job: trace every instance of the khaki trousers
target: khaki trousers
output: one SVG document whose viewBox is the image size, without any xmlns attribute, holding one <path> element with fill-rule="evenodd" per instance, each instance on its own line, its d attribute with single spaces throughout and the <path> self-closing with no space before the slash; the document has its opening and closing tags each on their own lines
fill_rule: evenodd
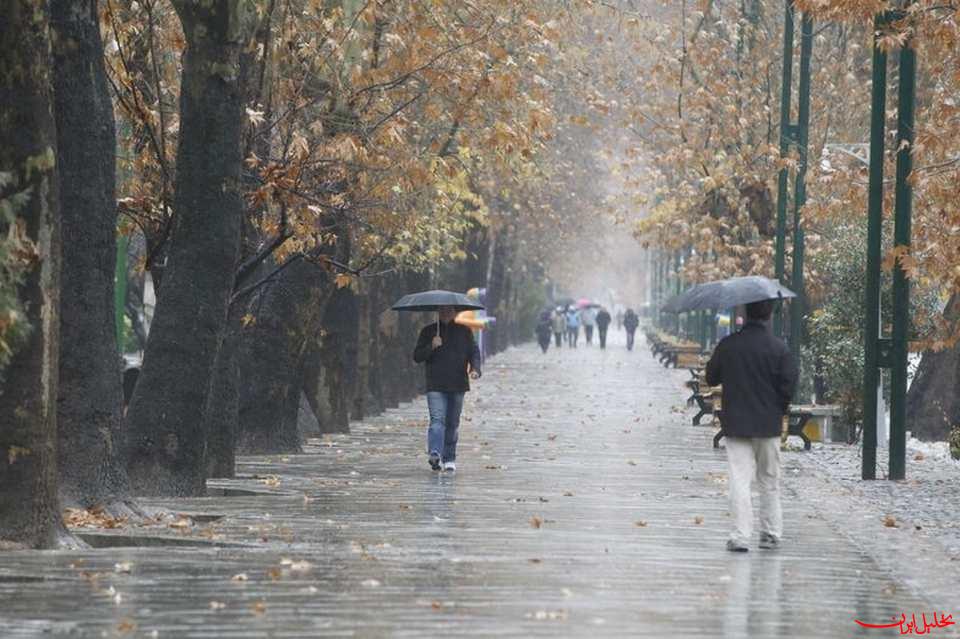
<svg viewBox="0 0 960 639">
<path fill-rule="evenodd" d="M 751 487 L 755 478 L 759 495 L 759 508 L 760 532 L 772 534 L 779 539 L 782 535 L 782 511 L 780 497 L 780 481 L 781 473 L 779 437 L 757 438 L 726 437 L 726 446 L 729 469 L 728 479 L 730 495 L 730 506 L 733 523 L 730 539 L 749 546 L 753 530 L 753 515 Z"/>
</svg>

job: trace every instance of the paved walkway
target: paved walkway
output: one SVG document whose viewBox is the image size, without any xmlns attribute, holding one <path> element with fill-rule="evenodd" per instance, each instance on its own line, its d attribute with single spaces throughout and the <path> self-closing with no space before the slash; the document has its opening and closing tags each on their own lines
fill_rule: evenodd
<svg viewBox="0 0 960 639">
<path fill-rule="evenodd" d="M 353 426 L 353 434 L 312 441 L 303 456 L 243 458 L 240 479 L 212 484 L 224 495 L 194 500 L 155 500 L 148 503 L 171 513 L 204 513 L 222 518 L 172 519 L 156 527 L 99 533 L 98 545 L 135 540 L 141 547 L 106 547 L 83 552 L 0 554 L 0 637 L 52 636 L 103 637 L 431 637 L 435 636 L 678 637 L 802 637 L 895 636 L 899 631 L 859 629 L 854 618 L 879 624 L 900 613 L 945 612 L 960 616 L 956 562 L 899 573 L 900 565 L 885 558 L 877 536 L 910 534 L 901 528 L 887 529 L 874 514 L 856 511 L 856 527 L 844 525 L 853 500 L 834 485 L 813 475 L 799 453 L 786 453 L 785 538 L 782 550 L 731 554 L 723 549 L 728 524 L 725 457 L 711 448 L 712 428 L 692 428 L 683 402 L 685 371 L 662 370 L 642 347 L 631 353 L 617 342 L 606 353 L 594 348 L 552 350 L 544 356 L 533 345 L 514 349 L 491 360 L 466 405 L 456 475 L 431 473 L 423 455 L 425 410 L 422 400 Z M 957 636 L 948 628 L 929 632 L 936 636 Z"/>
</svg>

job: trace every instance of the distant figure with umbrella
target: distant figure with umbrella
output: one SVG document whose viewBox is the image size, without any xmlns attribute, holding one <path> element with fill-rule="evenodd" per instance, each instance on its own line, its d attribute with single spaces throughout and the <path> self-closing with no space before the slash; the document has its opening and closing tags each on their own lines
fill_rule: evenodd
<svg viewBox="0 0 960 639">
<path fill-rule="evenodd" d="M 558 306 L 555 310 L 553 316 L 553 329 L 555 341 L 555 346 L 558 348 L 562 347 L 563 337 L 566 331 L 566 317 L 563 307 Z"/>
<path fill-rule="evenodd" d="M 550 310 L 545 310 L 540 313 L 538 322 L 535 330 L 538 342 L 544 354 L 548 351 L 550 344 L 552 333 L 552 319 Z"/>
<path fill-rule="evenodd" d="M 606 344 L 607 332 L 612 319 L 610 313 L 605 308 L 601 307 L 596 317 L 596 321 L 600 348 L 605 350 Z"/>
<path fill-rule="evenodd" d="M 627 340 L 627 348 L 632 351 L 635 337 L 635 332 L 639 324 L 639 318 L 632 308 L 628 308 L 624 314 L 623 321 L 623 325 L 626 332 Z"/>
<path fill-rule="evenodd" d="M 566 314 L 567 342 L 569 347 L 576 348 L 579 335 L 580 322 L 580 318 L 578 310 L 572 307 L 567 309 Z"/>
<path fill-rule="evenodd" d="M 481 359 L 479 349 L 469 328 L 454 322 L 457 313 L 464 310 L 483 309 L 482 305 L 461 294 L 447 291 L 429 291 L 405 296 L 391 308 L 402 311 L 436 311 L 439 319 L 421 329 L 413 354 L 414 362 L 426 364 L 426 381 L 427 399 L 430 421 L 427 436 L 428 461 L 433 470 L 456 471 L 456 450 L 460 420 L 465 392 L 469 391 L 469 379 L 478 379 L 481 375 Z"/>
<path fill-rule="evenodd" d="M 794 296 L 775 282 L 741 282 L 728 285 L 727 297 L 716 297 L 708 303 L 721 307 L 745 303 L 747 320 L 741 330 L 723 339 L 717 346 L 706 368 L 706 382 L 712 386 L 722 385 L 723 408 L 721 418 L 728 458 L 730 499 L 733 527 L 726 546 L 729 551 L 744 552 L 749 550 L 753 527 L 751 485 L 756 479 L 760 495 L 760 526 L 759 547 L 773 550 L 780 545 L 783 524 L 779 488 L 781 472 L 779 443 L 783 417 L 787 412 L 796 387 L 798 375 L 797 365 L 785 343 L 771 332 L 767 325 L 774 307 L 774 300 L 762 298 Z M 752 285 L 756 290 L 752 293 L 747 290 Z"/>
<path fill-rule="evenodd" d="M 596 305 L 588 300 L 581 300 L 580 307 L 581 322 L 584 328 L 585 340 L 586 344 L 591 346 L 592 342 L 593 333 L 596 322 Z"/>
</svg>

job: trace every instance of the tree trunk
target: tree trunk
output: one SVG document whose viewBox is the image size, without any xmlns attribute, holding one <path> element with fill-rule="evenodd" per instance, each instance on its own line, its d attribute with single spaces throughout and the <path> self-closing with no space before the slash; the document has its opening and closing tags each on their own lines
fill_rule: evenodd
<svg viewBox="0 0 960 639">
<path fill-rule="evenodd" d="M 121 366 L 114 317 L 114 274 L 116 258 L 115 135 L 113 112 L 106 80 L 96 4 L 87 0 L 53 0 L 50 6 L 53 34 L 55 109 L 58 138 L 58 168 L 60 183 L 62 233 L 69 239 L 62 248 L 60 351 L 58 414 L 58 463 L 61 497 L 67 505 L 90 507 L 100 504 L 122 512 L 130 511 L 123 503 L 128 493 L 128 481 L 121 457 L 122 445 L 121 423 L 122 403 Z"/>
<path fill-rule="evenodd" d="M 952 427 L 960 424 L 960 342 L 951 348 L 936 352 L 931 351 L 924 353 L 907 395 L 907 423 L 914 437 L 927 441 L 946 441 Z M 951 327 L 955 327 L 960 317 L 960 296 L 954 295 L 947 305 L 944 314 Z"/>
<path fill-rule="evenodd" d="M 199 495 L 205 492 L 205 435 L 202 429 L 202 413 L 227 313 L 239 248 L 242 207 L 240 191 L 241 147 L 244 99 L 240 86 L 239 54 L 252 30 L 244 3 L 233 0 L 213 0 L 203 3 L 174 1 L 188 45 L 183 56 L 180 109 L 181 124 L 177 157 L 174 206 L 175 219 L 156 311 L 141 373 L 128 413 L 130 433 L 127 458 L 131 483 L 138 494 Z"/>
<path fill-rule="evenodd" d="M 56 140 L 49 56 L 50 46 L 46 12 L 34 2 L 23 0 L 4 0 L 0 10 L 0 128 L 0 209 L 13 217 L 0 216 L 0 254 L 6 262 L 3 266 L 23 273 L 13 292 L 22 312 L 17 315 L 6 314 L 5 322 L 27 322 L 30 332 L 19 344 L 4 372 L 0 398 L 0 547 L 52 548 L 67 540 L 56 490 L 56 409 L 58 374 L 60 245 L 58 180 L 55 153 Z"/>
<path fill-rule="evenodd" d="M 203 413 L 203 430 L 207 439 L 207 477 L 233 478 L 235 474 L 237 427 L 239 416 L 239 373 L 237 356 L 240 340 L 240 317 L 233 317 L 240 312 L 231 308 L 230 315 L 223 339 L 217 352 L 216 361 Z"/>
<path fill-rule="evenodd" d="M 299 451 L 301 444 L 297 428 L 288 428 L 290 405 L 299 406 L 302 367 L 309 345 L 308 341 L 317 339 L 320 329 L 320 321 L 329 291 L 329 280 L 319 268 L 300 258 L 257 292 L 259 299 L 251 305 L 263 309 L 245 330 L 241 348 L 241 384 L 238 441 L 238 451 L 250 454 L 263 454 Z"/>
</svg>

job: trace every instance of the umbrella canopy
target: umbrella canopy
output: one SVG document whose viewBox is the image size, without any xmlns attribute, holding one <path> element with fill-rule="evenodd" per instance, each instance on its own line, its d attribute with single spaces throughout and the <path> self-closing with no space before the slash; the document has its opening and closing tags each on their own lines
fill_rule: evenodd
<svg viewBox="0 0 960 639">
<path fill-rule="evenodd" d="M 576 301 L 576 306 L 579 308 L 585 308 L 590 307 L 595 305 L 590 299 L 586 298 L 582 298 Z"/>
<path fill-rule="evenodd" d="M 796 297 L 796 294 L 775 280 L 760 276 L 744 276 L 700 284 L 668 300 L 663 310 L 672 313 L 680 313 L 697 310 L 729 308 L 754 302 L 771 299 L 783 299 Z"/>
<path fill-rule="evenodd" d="M 563 306 L 561 307 L 571 306 L 575 304 L 575 300 L 570 297 L 562 297 L 554 300 L 554 304 L 557 306 Z"/>
<path fill-rule="evenodd" d="M 465 310 L 482 310 L 486 307 L 477 301 L 472 300 L 463 294 L 442 290 L 429 291 L 409 294 L 403 297 L 392 306 L 392 310 L 401 311 L 419 311 L 423 312 L 438 311 L 443 307 L 452 307 L 459 312 Z"/>
</svg>

